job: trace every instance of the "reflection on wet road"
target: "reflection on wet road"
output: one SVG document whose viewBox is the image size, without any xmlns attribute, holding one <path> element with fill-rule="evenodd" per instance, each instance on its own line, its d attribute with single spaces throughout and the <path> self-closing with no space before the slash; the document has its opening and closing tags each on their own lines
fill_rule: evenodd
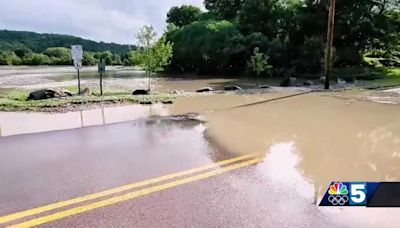
<svg viewBox="0 0 400 228">
<path fill-rule="evenodd" d="M 0 112 L 0 136 L 7 136 L 31 133 L 70 129 L 115 123 L 140 119 L 155 115 L 156 116 L 162 116 L 167 115 L 168 111 L 162 104 L 156 104 L 154 105 L 133 105 L 110 107 L 104 107 L 96 109 L 64 113 L 39 113 L 7 112 Z"/>
<path fill-rule="evenodd" d="M 397 106 L 334 98 L 326 94 L 308 94 L 303 96 L 233 109 L 228 108 L 280 97 L 287 94 L 272 93 L 261 95 L 217 95 L 186 98 L 167 108 L 163 106 L 131 106 L 94 110 L 89 114 L 80 112 L 54 115 L 44 114 L 19 114 L 8 120 L 5 114 L 0 114 L 5 134 L 14 136 L 0 137 L 1 154 L 0 159 L 0 222 L 4 215 L 96 193 L 174 173 L 175 179 L 160 183 L 154 183 L 131 192 L 97 198 L 87 202 L 24 218 L 8 225 L 47 217 L 44 227 L 250 227 L 292 226 L 309 227 L 395 227 L 400 222 L 399 209 L 341 208 L 321 208 L 315 205 L 331 181 L 399 181 L 399 150 L 400 125 Z M 162 116 L 189 112 L 200 112 L 207 119 L 206 123 L 186 121 L 172 121 L 166 118 L 147 120 L 143 118 L 153 115 Z M 22 135 L 21 129 L 39 129 L 35 121 L 55 128 L 39 130 L 44 131 L 64 128 L 69 130 Z M 257 152 L 257 157 L 248 156 L 246 159 L 220 165 L 219 161 L 248 155 Z M 14 124 L 19 116 L 26 119 L 25 126 Z M 185 176 L 175 175 L 182 171 L 187 172 Z M 211 164 L 211 169 L 198 169 Z M 52 213 L 58 214 L 58 218 L 52 217 Z"/>
</svg>

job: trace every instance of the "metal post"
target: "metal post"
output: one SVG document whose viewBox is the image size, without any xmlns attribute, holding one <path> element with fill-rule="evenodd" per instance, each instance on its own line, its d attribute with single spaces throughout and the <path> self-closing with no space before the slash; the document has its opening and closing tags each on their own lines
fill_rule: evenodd
<svg viewBox="0 0 400 228">
<path fill-rule="evenodd" d="M 80 70 L 79 69 L 77 70 L 78 76 L 78 94 L 81 94 L 81 90 L 80 79 Z"/>
<path fill-rule="evenodd" d="M 101 97 L 103 94 L 103 85 L 102 78 L 103 74 L 101 72 L 100 74 L 100 87 Z"/>
<path fill-rule="evenodd" d="M 330 80 L 332 71 L 332 48 L 333 44 L 334 26 L 335 6 L 336 0 L 330 0 L 329 9 L 328 23 L 327 34 L 326 52 L 325 55 L 325 64 L 324 68 L 325 72 L 325 89 L 329 89 Z"/>
</svg>

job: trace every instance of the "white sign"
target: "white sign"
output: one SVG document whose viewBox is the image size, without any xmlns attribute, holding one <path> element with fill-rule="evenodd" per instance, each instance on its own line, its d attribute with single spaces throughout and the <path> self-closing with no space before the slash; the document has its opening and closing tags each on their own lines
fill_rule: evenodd
<svg viewBox="0 0 400 228">
<path fill-rule="evenodd" d="M 82 68 L 83 50 L 82 45 L 72 45 L 71 48 L 71 54 L 74 64 L 75 69 L 79 70 L 80 69 Z"/>
</svg>

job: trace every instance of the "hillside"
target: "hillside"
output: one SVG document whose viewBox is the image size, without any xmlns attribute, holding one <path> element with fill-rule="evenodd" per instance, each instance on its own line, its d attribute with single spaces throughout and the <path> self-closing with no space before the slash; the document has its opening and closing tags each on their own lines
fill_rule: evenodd
<svg viewBox="0 0 400 228">
<path fill-rule="evenodd" d="M 0 50 L 13 50 L 19 48 L 25 47 L 30 49 L 35 52 L 40 53 L 44 51 L 50 47 L 69 47 L 74 44 L 79 44 L 83 45 L 85 51 L 97 52 L 110 51 L 117 54 L 126 54 L 132 46 L 128 45 L 124 45 L 112 43 L 97 42 L 69 35 L 53 34 L 47 34 L 45 33 L 41 34 L 33 32 L 22 31 L 18 31 L 0 30 Z"/>
</svg>

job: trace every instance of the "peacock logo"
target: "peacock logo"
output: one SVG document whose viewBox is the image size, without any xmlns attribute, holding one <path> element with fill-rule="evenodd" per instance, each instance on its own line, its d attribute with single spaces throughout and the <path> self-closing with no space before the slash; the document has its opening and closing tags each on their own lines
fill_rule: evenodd
<svg viewBox="0 0 400 228">
<path fill-rule="evenodd" d="M 337 206 L 343 206 L 349 201 L 349 197 L 347 196 L 349 192 L 346 185 L 345 185 L 341 182 L 335 182 L 335 183 L 331 185 L 328 192 L 330 196 L 329 195 L 328 200 L 332 205 Z"/>
<path fill-rule="evenodd" d="M 335 183 L 331 185 L 328 193 L 331 195 L 347 195 L 348 193 L 348 191 L 347 186 L 340 182 L 335 182 Z"/>
</svg>

